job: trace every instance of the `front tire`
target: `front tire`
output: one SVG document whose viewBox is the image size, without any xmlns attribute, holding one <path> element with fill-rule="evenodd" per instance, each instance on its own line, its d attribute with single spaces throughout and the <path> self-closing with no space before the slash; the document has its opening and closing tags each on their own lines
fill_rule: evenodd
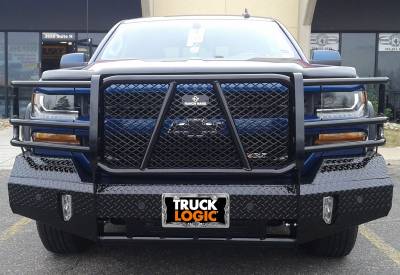
<svg viewBox="0 0 400 275">
<path fill-rule="evenodd" d="M 358 230 L 358 226 L 352 226 L 342 231 L 332 235 L 319 239 L 310 242 L 304 245 L 307 250 L 311 253 L 317 256 L 332 257 L 342 257 L 346 256 L 351 252 L 354 247 L 357 238 Z"/>
<path fill-rule="evenodd" d="M 59 254 L 66 254 L 77 253 L 85 251 L 90 245 L 91 241 L 66 232 L 60 230 L 44 223 L 36 222 L 38 233 L 42 243 L 47 250 L 54 253 Z"/>
</svg>

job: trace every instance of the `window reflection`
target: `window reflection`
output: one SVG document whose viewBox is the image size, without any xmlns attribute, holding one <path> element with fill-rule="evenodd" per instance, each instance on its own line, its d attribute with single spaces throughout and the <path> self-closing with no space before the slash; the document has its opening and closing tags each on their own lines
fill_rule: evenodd
<svg viewBox="0 0 400 275">
<path fill-rule="evenodd" d="M 39 33 L 15 32 L 10 32 L 8 35 L 8 78 L 9 82 L 13 80 L 38 80 L 39 78 L 40 67 L 39 52 L 39 48 L 40 42 Z M 27 105 L 30 101 L 32 90 L 31 88 L 20 88 L 20 115 L 24 113 Z M 12 104 L 10 104 L 10 109 L 12 108 Z M 12 115 L 12 109 L 10 113 Z"/>
<path fill-rule="evenodd" d="M 5 100 L 6 96 L 5 73 L 5 44 L 4 33 L 0 33 L 0 117 L 4 117 L 6 115 L 5 108 L 5 104 L 6 104 Z"/>
<path fill-rule="evenodd" d="M 341 53 L 343 61 L 342 64 L 346 66 L 351 66 L 356 68 L 359 76 L 367 77 L 368 76 L 374 76 L 375 61 L 375 57 L 376 33 L 343 33 L 342 38 Z"/>
<path fill-rule="evenodd" d="M 91 54 L 93 54 L 104 37 L 105 37 L 106 33 L 78 33 L 78 41 L 82 41 L 87 39 L 90 38 L 92 42 L 92 49 Z M 78 52 L 82 52 L 85 53 L 90 54 L 90 50 L 86 43 L 84 43 L 78 42 L 77 49 Z"/>
</svg>

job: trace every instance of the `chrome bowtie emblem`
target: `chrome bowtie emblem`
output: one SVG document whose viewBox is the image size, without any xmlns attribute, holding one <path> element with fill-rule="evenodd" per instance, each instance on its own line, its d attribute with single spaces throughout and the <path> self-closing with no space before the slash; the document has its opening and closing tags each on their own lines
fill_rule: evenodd
<svg viewBox="0 0 400 275">
<path fill-rule="evenodd" d="M 170 127 L 168 131 L 169 134 L 178 135 L 182 135 L 188 137 L 195 137 L 200 138 L 206 136 L 214 135 L 218 134 L 222 132 L 224 128 L 224 122 L 220 121 L 215 121 L 211 122 L 204 119 L 186 119 L 185 121 L 173 122 Z"/>
<path fill-rule="evenodd" d="M 196 103 L 199 101 L 199 97 L 195 95 L 195 96 L 192 97 L 192 101 Z"/>
</svg>

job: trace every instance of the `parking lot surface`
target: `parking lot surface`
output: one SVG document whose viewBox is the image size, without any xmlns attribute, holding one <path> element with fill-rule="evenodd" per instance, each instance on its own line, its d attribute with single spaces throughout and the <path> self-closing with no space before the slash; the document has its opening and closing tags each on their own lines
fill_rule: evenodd
<svg viewBox="0 0 400 275">
<path fill-rule="evenodd" d="M 313 257 L 298 249 L 283 249 L 263 247 L 255 247 L 200 244 L 135 244 L 120 246 L 95 246 L 86 253 L 68 256 L 58 256 L 46 251 L 40 242 L 36 231 L 35 222 L 12 213 L 9 207 L 6 182 L 10 172 L 9 168 L 0 170 L 0 274 L 124 274 L 128 273 L 137 274 L 264 274 L 268 273 L 285 274 L 378 274 L 400 274 L 400 189 L 398 183 L 400 179 L 400 161 L 391 160 L 389 166 L 390 172 L 395 181 L 394 198 L 392 210 L 388 217 L 361 226 L 355 248 L 349 256 L 342 259 L 329 259 Z"/>
</svg>

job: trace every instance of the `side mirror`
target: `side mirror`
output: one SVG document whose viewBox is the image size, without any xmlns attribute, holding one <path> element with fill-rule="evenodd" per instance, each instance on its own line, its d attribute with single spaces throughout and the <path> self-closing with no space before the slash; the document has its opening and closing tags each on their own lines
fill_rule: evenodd
<svg viewBox="0 0 400 275">
<path fill-rule="evenodd" d="M 322 64 L 327 65 L 340 66 L 342 61 L 341 56 L 339 52 L 334 50 L 312 50 L 311 53 L 311 59 L 310 63 L 313 64 Z"/>
<path fill-rule="evenodd" d="M 61 57 L 60 64 L 60 68 L 81 67 L 87 65 L 88 57 L 88 55 L 84 53 L 69 53 L 71 54 L 66 54 Z"/>
</svg>

